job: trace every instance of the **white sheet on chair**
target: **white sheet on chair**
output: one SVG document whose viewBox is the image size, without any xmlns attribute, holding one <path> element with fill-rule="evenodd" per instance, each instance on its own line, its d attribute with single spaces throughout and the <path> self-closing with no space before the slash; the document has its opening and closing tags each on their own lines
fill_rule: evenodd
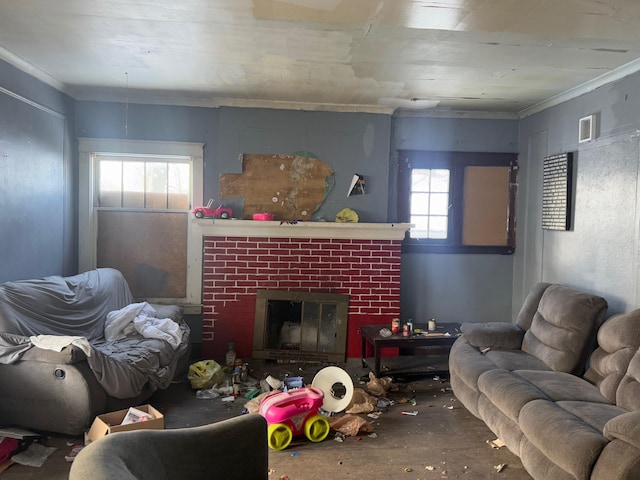
<svg viewBox="0 0 640 480">
<path fill-rule="evenodd" d="M 39 348 L 51 350 L 58 352 L 62 351 L 63 348 L 69 345 L 75 345 L 83 351 L 87 357 L 90 357 L 92 349 L 86 337 L 78 336 L 67 336 L 45 335 L 30 336 L 31 343 L 35 346 Z"/>
<path fill-rule="evenodd" d="M 174 350 L 180 345 L 182 338 L 182 332 L 178 324 L 169 318 L 158 319 L 156 310 L 146 302 L 141 302 L 128 305 L 119 310 L 113 311 L 108 313 L 105 323 L 105 330 L 104 334 L 107 341 L 119 340 L 136 332 L 146 338 L 152 338 L 164 340 L 168 342 Z"/>
</svg>

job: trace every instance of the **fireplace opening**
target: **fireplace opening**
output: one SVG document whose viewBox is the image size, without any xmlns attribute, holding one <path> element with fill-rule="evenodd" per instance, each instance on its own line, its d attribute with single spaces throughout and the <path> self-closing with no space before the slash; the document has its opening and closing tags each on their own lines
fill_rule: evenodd
<svg viewBox="0 0 640 480">
<path fill-rule="evenodd" d="M 340 362 L 345 360 L 348 305 L 348 295 L 313 292 L 258 290 L 256 298 L 256 314 L 254 328 L 253 357 L 258 358 L 281 360 L 306 360 Z"/>
</svg>

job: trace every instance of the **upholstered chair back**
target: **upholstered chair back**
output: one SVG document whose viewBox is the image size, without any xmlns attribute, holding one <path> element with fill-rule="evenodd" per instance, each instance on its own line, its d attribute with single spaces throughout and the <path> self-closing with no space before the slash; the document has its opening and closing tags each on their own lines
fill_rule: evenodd
<svg viewBox="0 0 640 480">
<path fill-rule="evenodd" d="M 626 373 L 632 358 L 640 346 L 640 308 L 628 313 L 615 315 L 606 320 L 599 330 L 597 335 L 598 347 L 590 357 L 589 368 L 583 377 L 598 387 L 602 395 L 612 403 L 616 403 L 616 392 L 621 381 Z"/>
<path fill-rule="evenodd" d="M 594 347 L 596 332 L 604 320 L 608 305 L 604 298 L 583 292 L 578 291 L 559 285 L 554 284 L 549 286 L 544 290 L 529 328 L 524 335 L 522 350 L 538 358 L 553 370 L 583 375 L 586 362 Z"/>
</svg>

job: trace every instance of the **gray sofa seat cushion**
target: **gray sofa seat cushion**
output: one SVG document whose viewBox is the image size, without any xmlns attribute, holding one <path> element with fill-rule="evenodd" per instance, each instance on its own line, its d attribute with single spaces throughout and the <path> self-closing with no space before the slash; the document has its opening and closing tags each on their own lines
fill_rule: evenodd
<svg viewBox="0 0 640 480">
<path fill-rule="evenodd" d="M 590 346 L 595 338 L 595 333 L 604 319 L 607 308 L 607 302 L 603 298 L 575 290 L 559 285 L 550 285 L 544 292 L 541 298 L 529 329 L 525 333 L 522 345 L 522 350 L 540 359 L 553 370 L 579 374 L 583 373 Z"/>
<path fill-rule="evenodd" d="M 489 350 L 484 356 L 492 362 L 495 366 L 494 368 L 513 370 L 549 370 L 549 367 L 545 363 L 534 356 L 520 350 Z"/>
<path fill-rule="evenodd" d="M 528 402 L 539 399 L 554 401 L 579 400 L 604 404 L 611 403 L 601 395 L 597 387 L 582 379 L 573 375 L 562 372 L 523 370 L 511 372 L 504 370 L 493 370 L 482 374 L 479 378 L 478 385 L 480 392 L 508 417 L 514 421 L 518 421 L 521 410 Z"/>
<path fill-rule="evenodd" d="M 467 409 L 474 415 L 480 418 L 477 406 L 477 402 L 480 395 L 478 388 L 478 379 L 485 372 L 497 369 L 509 369 L 513 368 L 549 370 L 548 366 L 536 358 L 519 350 L 491 350 L 483 355 L 477 347 L 472 346 L 464 334 L 456 340 L 452 347 L 449 358 L 450 381 L 456 396 Z"/>
<path fill-rule="evenodd" d="M 614 405 L 588 402 L 554 402 L 543 400 L 533 400 L 525 405 L 520 412 L 519 425 L 526 439 L 547 458 L 577 479 L 591 479 L 591 470 L 601 452 L 609 441 L 603 434 L 604 425 L 613 418 L 624 413 L 623 409 Z"/>
</svg>

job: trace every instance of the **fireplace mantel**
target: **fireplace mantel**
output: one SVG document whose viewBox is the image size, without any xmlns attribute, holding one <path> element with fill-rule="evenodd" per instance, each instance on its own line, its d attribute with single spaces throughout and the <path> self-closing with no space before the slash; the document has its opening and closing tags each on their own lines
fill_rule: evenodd
<svg viewBox="0 0 640 480">
<path fill-rule="evenodd" d="M 402 240 L 405 236 L 405 232 L 413 225 L 406 223 L 346 223 L 324 222 L 303 222 L 291 223 L 275 221 L 270 221 L 202 219 L 192 219 L 193 224 L 199 228 L 201 237 L 212 236 L 269 237 L 329 239 L 380 240 Z"/>
</svg>

